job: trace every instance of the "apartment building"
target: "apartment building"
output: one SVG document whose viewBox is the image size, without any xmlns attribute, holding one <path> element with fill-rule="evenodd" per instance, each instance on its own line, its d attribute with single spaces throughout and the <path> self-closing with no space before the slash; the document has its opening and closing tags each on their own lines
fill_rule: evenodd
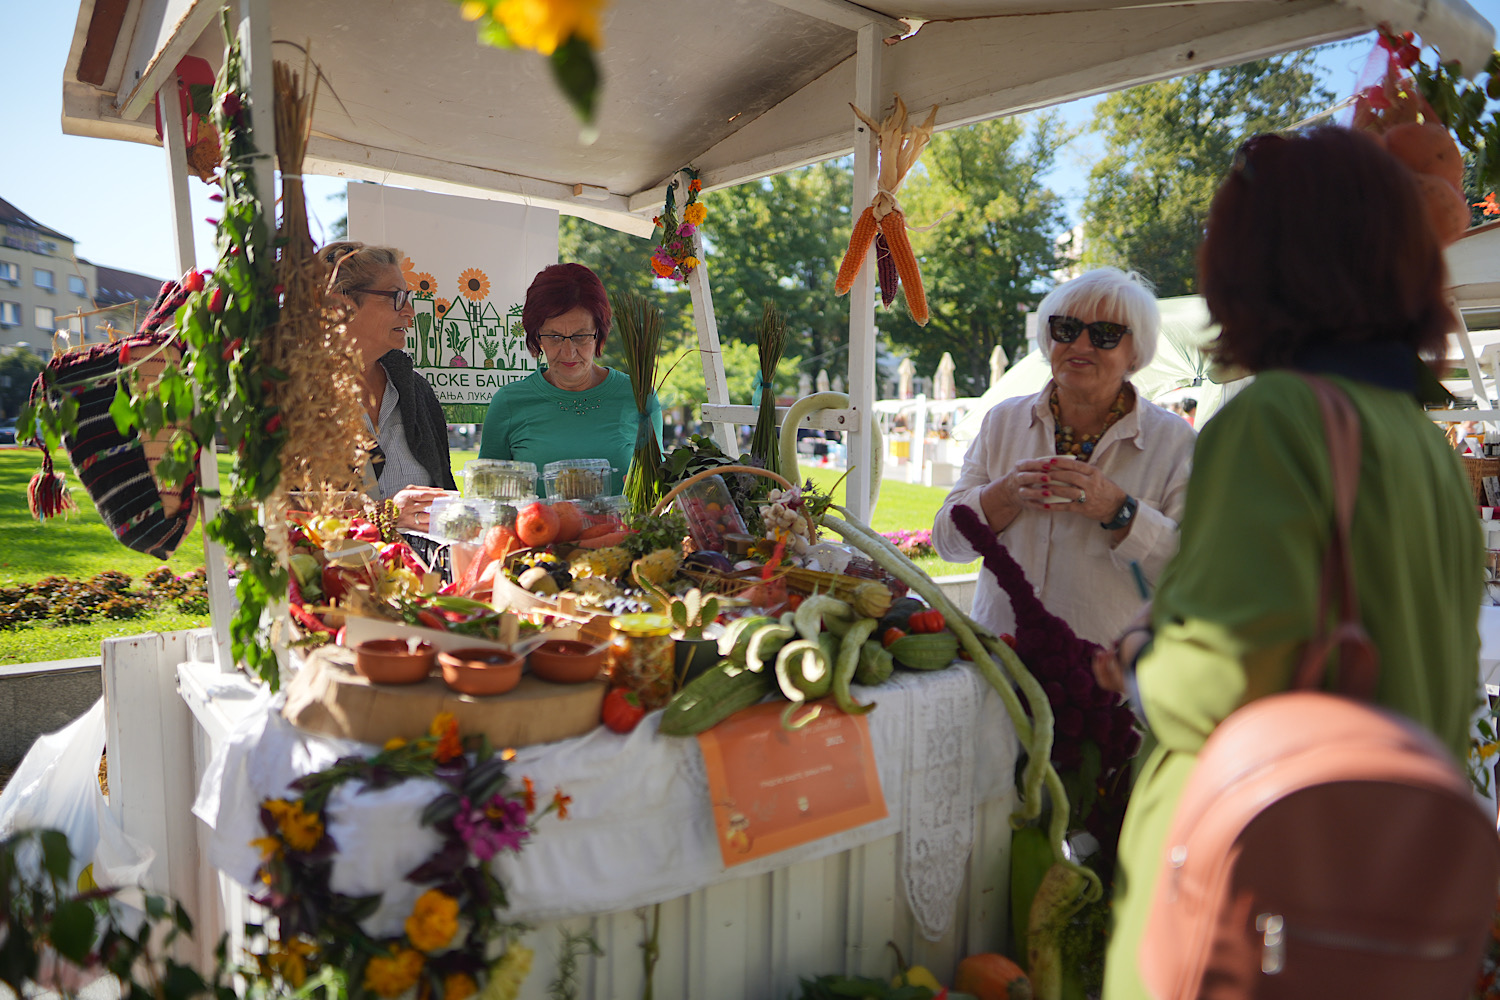
<svg viewBox="0 0 1500 1000">
<path fill-rule="evenodd" d="M 160 288 L 161 279 L 99 266 L 76 256 L 74 239 L 40 223 L 4 199 L 0 199 L 0 347 L 26 346 L 41 355 L 50 348 L 55 330 L 69 328 L 72 345 L 104 338 L 106 323 L 117 329 L 131 329 L 134 315 L 144 315 Z M 67 321 L 64 317 L 109 307 L 110 311 Z"/>
</svg>

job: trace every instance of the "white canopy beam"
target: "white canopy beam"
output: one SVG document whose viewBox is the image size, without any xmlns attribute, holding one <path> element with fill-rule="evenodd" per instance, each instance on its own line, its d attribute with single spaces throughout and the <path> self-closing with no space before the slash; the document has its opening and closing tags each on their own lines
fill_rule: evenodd
<svg viewBox="0 0 1500 1000">
<path fill-rule="evenodd" d="M 897 18 L 886 15 L 844 0 L 772 0 L 781 6 L 857 31 L 872 24 L 887 37 L 905 36 L 910 29 L 907 23 Z"/>
<path fill-rule="evenodd" d="M 874 312 L 876 260 L 872 244 L 849 294 L 850 315 L 848 360 L 850 408 L 853 414 L 852 426 L 846 434 L 846 506 L 855 519 L 868 524 L 874 506 L 870 438 L 873 428 L 873 405 L 875 401 L 875 331 Z M 875 120 L 883 118 L 887 96 L 881 74 L 883 42 L 875 25 L 869 23 L 859 29 L 853 103 Z M 854 170 L 850 220 L 857 219 L 876 194 L 878 171 L 876 135 L 862 123 L 854 119 Z"/>
</svg>

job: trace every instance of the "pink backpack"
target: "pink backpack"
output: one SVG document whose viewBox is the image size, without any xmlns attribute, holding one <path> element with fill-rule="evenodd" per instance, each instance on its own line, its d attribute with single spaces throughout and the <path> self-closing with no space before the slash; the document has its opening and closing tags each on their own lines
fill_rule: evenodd
<svg viewBox="0 0 1500 1000">
<path fill-rule="evenodd" d="M 1459 1000 L 1470 995 L 1490 928 L 1500 876 L 1500 838 L 1446 749 L 1429 732 L 1405 717 L 1370 704 L 1379 670 L 1378 655 L 1360 623 L 1350 563 L 1349 528 L 1359 472 L 1359 419 L 1346 395 L 1325 380 L 1308 378 L 1321 404 L 1334 470 L 1336 519 L 1322 578 L 1319 621 L 1325 621 L 1333 594 L 1340 600 L 1340 624 L 1308 643 L 1291 692 L 1257 699 L 1230 715 L 1208 738 L 1178 805 L 1165 849 L 1139 958 L 1143 982 L 1158 1000 L 1209 998 L 1410 998 Z M 1330 648 L 1339 646 L 1338 695 L 1318 691 Z"/>
</svg>

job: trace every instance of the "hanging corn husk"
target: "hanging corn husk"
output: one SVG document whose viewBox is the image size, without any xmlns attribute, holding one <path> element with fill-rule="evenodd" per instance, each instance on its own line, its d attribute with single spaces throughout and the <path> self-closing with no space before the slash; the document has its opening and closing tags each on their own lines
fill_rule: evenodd
<svg viewBox="0 0 1500 1000">
<path fill-rule="evenodd" d="M 757 341 L 760 368 L 758 378 L 759 407 L 756 424 L 751 438 L 750 453 L 751 463 L 781 474 L 776 426 L 776 403 L 775 382 L 776 370 L 783 355 L 786 341 L 785 322 L 768 300 L 764 305 Z"/>
<path fill-rule="evenodd" d="M 877 193 L 870 206 L 864 209 L 853 227 L 849 248 L 839 270 L 835 286 L 836 293 L 841 295 L 849 292 L 878 234 L 883 237 L 900 283 L 905 287 L 908 308 L 914 321 L 925 326 L 929 315 L 919 268 L 907 236 L 905 218 L 895 195 L 899 186 L 931 138 L 938 108 L 934 105 L 925 121 L 917 125 L 910 124 L 906 106 L 898 94 L 893 112 L 878 124 L 858 108 L 851 105 L 856 115 L 876 133 L 879 164 Z M 881 274 L 882 299 L 887 305 L 894 299 L 894 289 L 887 294 L 886 273 Z"/>
<path fill-rule="evenodd" d="M 632 462 L 625 481 L 625 494 L 633 513 L 646 513 L 655 506 L 662 493 L 662 456 L 650 416 L 650 405 L 655 390 L 656 364 L 660 339 L 660 312 L 643 297 L 630 293 L 623 293 L 612 298 L 612 307 L 619 330 L 638 414 L 638 428 Z"/>
<path fill-rule="evenodd" d="M 301 173 L 310 131 L 317 86 L 306 65 L 300 76 L 283 62 L 274 63 L 276 146 L 282 177 L 283 212 L 278 236 L 279 252 L 275 277 L 284 297 L 279 319 L 268 341 L 266 364 L 284 375 L 269 394 L 275 408 L 267 423 L 268 432 L 286 434 L 277 506 L 295 498 L 292 505 L 322 513 L 349 507 L 349 493 L 361 490 L 370 442 L 363 415 L 359 384 L 360 360 L 344 330 L 344 311 L 328 296 L 328 267 L 319 259 L 310 236 Z"/>
</svg>

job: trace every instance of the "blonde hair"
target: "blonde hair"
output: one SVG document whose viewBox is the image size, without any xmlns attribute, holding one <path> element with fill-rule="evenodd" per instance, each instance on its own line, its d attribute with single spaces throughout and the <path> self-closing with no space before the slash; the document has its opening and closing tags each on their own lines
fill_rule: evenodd
<svg viewBox="0 0 1500 1000">
<path fill-rule="evenodd" d="M 358 241 L 345 240 L 327 244 L 319 250 L 319 258 L 333 270 L 332 291 L 344 294 L 368 287 L 374 282 L 379 271 L 387 267 L 398 266 L 404 255 L 397 248 L 385 246 L 370 246 Z"/>
</svg>

